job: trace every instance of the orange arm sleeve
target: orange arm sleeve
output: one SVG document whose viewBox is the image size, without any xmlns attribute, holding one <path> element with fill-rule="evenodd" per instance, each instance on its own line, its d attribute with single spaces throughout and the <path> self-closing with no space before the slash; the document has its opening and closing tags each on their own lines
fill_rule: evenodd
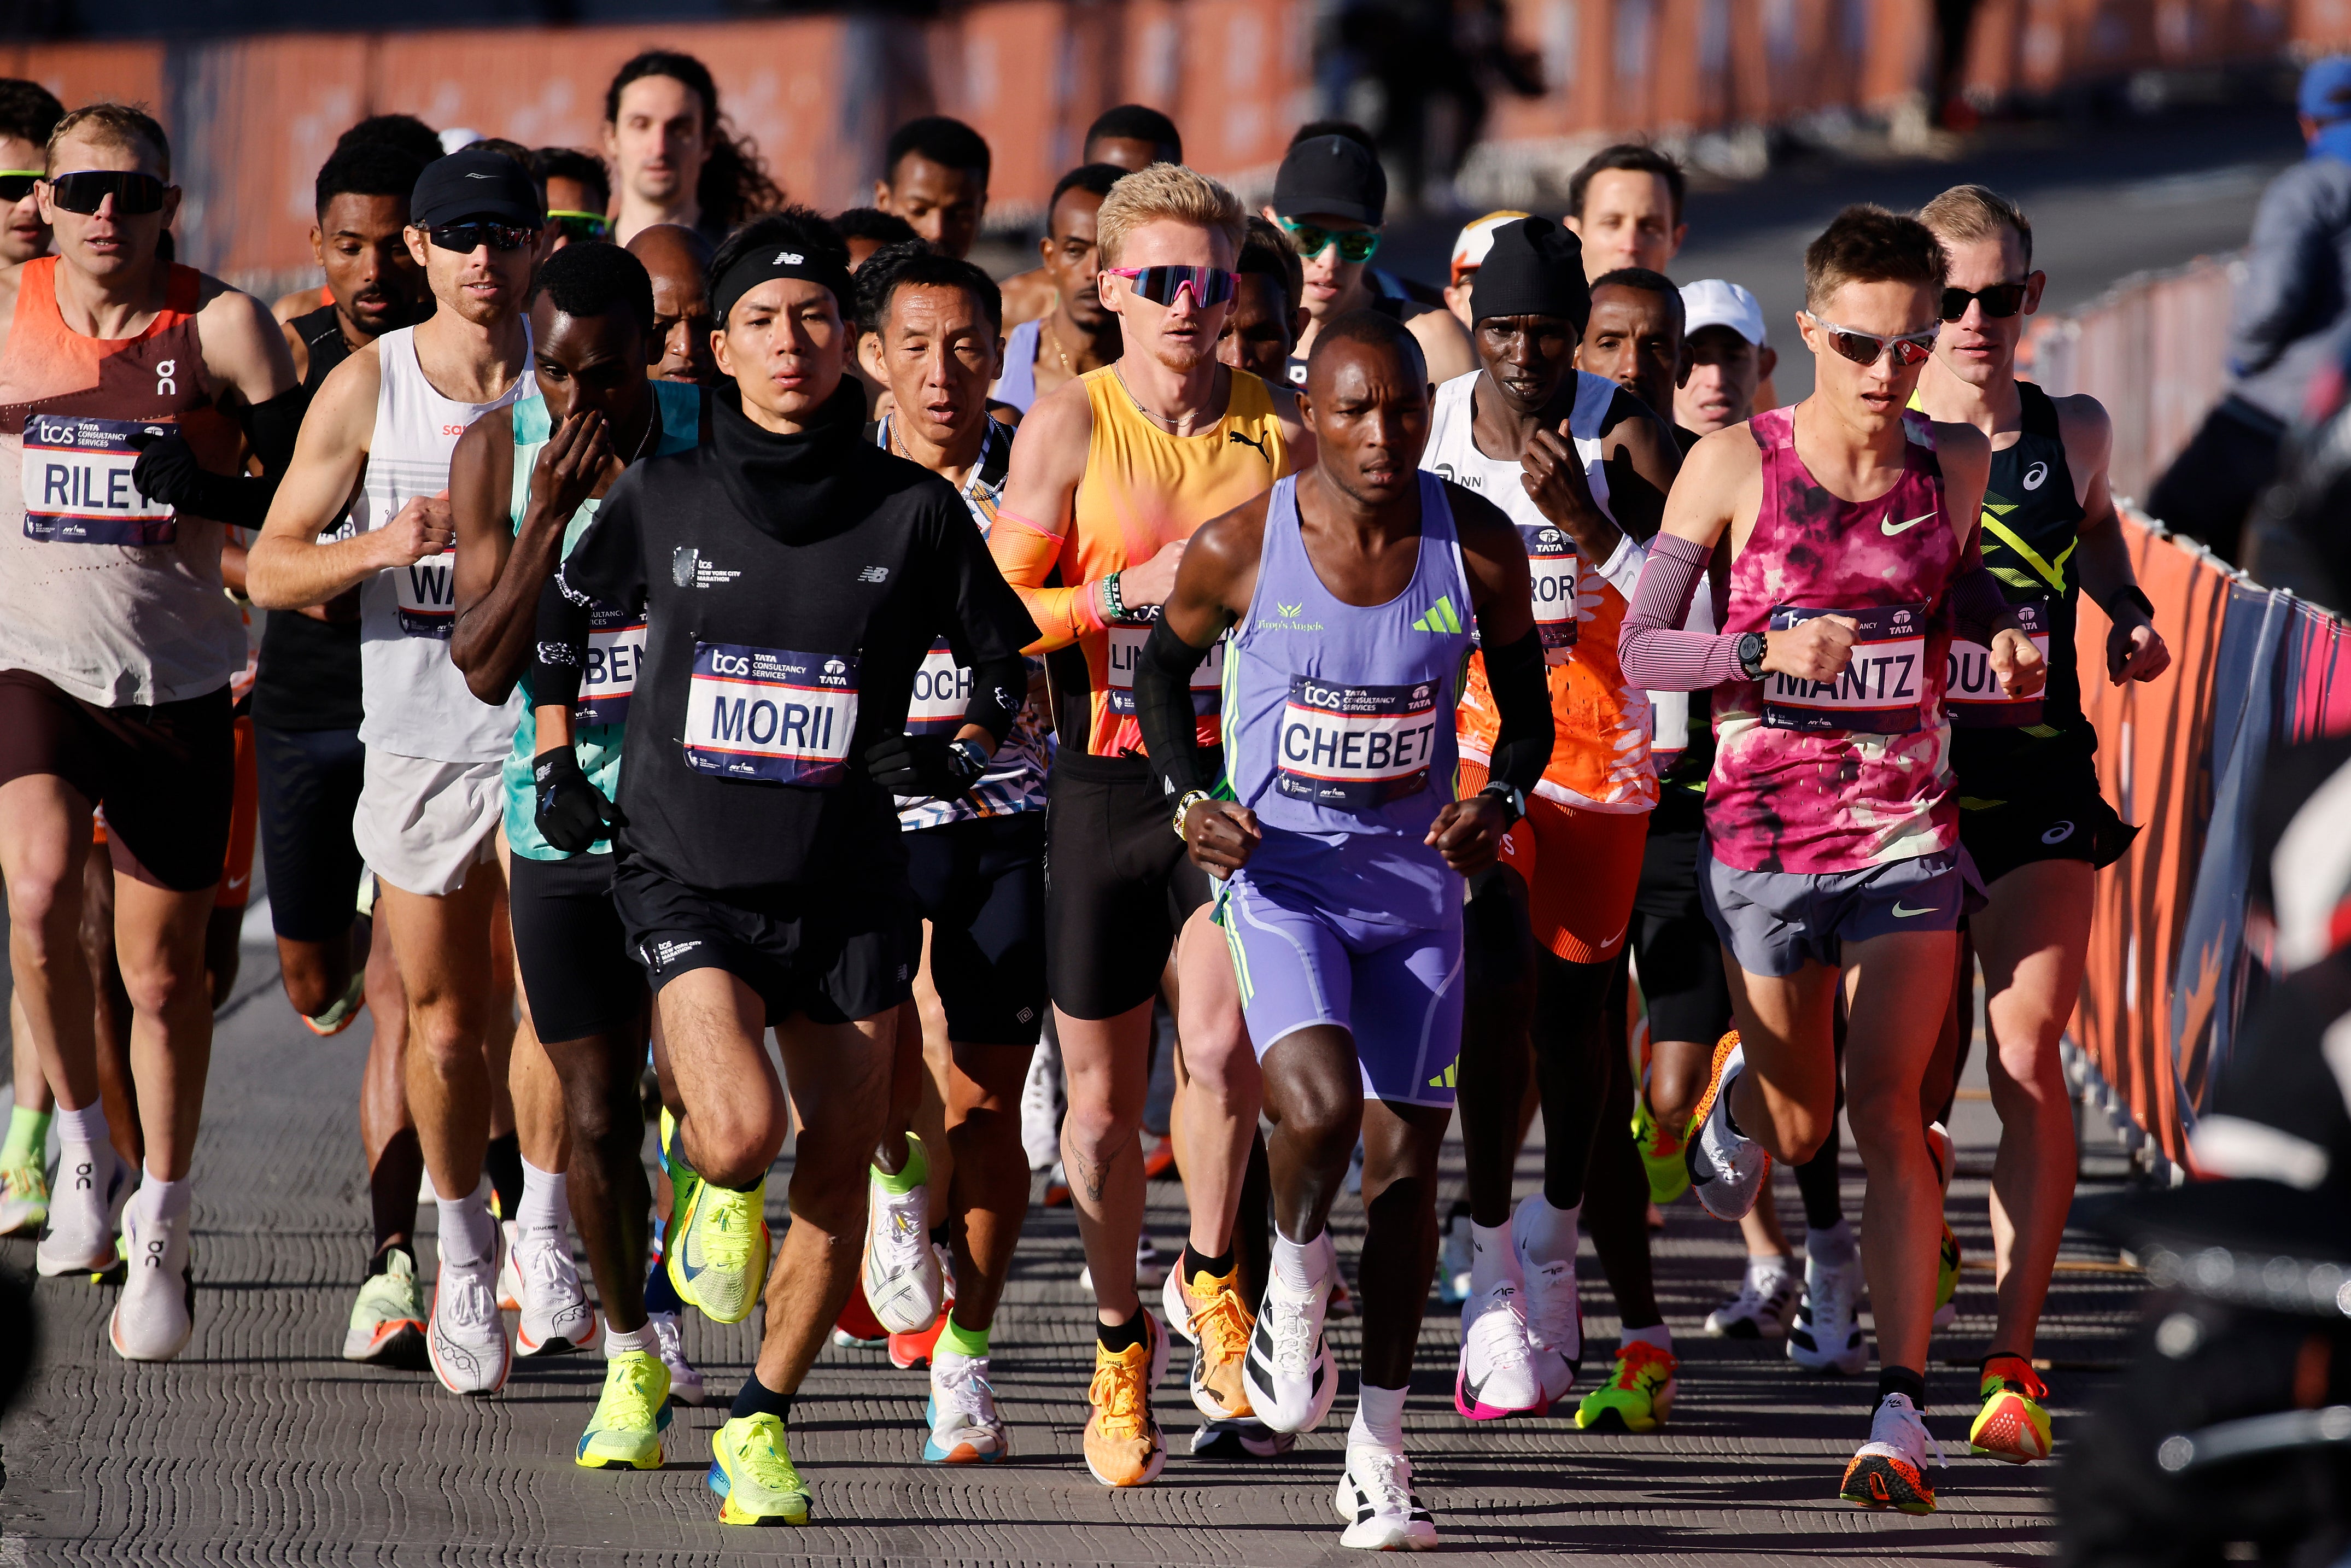
<svg viewBox="0 0 2351 1568">
<path fill-rule="evenodd" d="M 998 567 L 1030 614 L 1042 634 L 1023 651 L 1037 655 L 1071 645 L 1083 634 L 1102 628 L 1098 596 L 1092 584 L 1045 587 L 1045 580 L 1061 552 L 1063 540 L 1013 512 L 998 507 L 987 546 Z"/>
</svg>

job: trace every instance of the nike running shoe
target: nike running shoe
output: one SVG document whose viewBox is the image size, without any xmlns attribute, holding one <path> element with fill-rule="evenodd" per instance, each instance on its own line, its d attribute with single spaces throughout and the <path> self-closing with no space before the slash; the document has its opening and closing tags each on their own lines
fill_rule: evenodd
<svg viewBox="0 0 2351 1568">
<path fill-rule="evenodd" d="M 1275 1432 L 1252 1416 L 1242 1420 L 1205 1420 L 1196 1430 L 1190 1445 L 1194 1457 L 1223 1460 L 1268 1459 L 1289 1454 L 1297 1442 L 1296 1434 Z"/>
<path fill-rule="evenodd" d="M 865 1296 L 876 1320 L 893 1333 L 915 1333 L 933 1325 L 942 1311 L 944 1287 L 939 1258 L 928 1238 L 927 1187 L 919 1183 L 904 1194 L 889 1191 L 883 1172 L 869 1167 L 869 1212 L 862 1277 Z"/>
<path fill-rule="evenodd" d="M 1850 1376 L 1865 1372 L 1870 1354 L 1858 1321 L 1859 1301 L 1865 1281 L 1858 1250 L 1844 1264 L 1833 1266 L 1807 1258 L 1803 1300 L 1788 1332 L 1786 1352 L 1789 1359 L 1811 1371 Z"/>
<path fill-rule="evenodd" d="M 1980 1409 L 1970 1430 L 1970 1451 L 2018 1465 L 2049 1458 L 2053 1446 L 2051 1418 L 2044 1406 L 2049 1391 L 2026 1361 L 2011 1354 L 1989 1358 L 1980 1377 Z"/>
<path fill-rule="evenodd" d="M 1020 1136 L 1025 1155 L 1032 1173 L 1050 1168 L 1058 1160 L 1060 1128 L 1062 1114 L 1060 1056 L 1049 1039 L 1041 1041 L 1032 1054 L 1020 1101 Z"/>
<path fill-rule="evenodd" d="M 862 1280 L 853 1281 L 847 1300 L 831 1335 L 831 1343 L 840 1349 L 886 1350 L 891 1337 L 889 1331 L 876 1320 L 865 1300 Z"/>
<path fill-rule="evenodd" d="M 1647 1176 L 1651 1201 L 1657 1206 L 1670 1205 L 1689 1188 L 1690 1177 L 1685 1156 L 1687 1131 L 1668 1128 L 1654 1113 L 1647 1101 L 1647 1085 L 1646 1073 L 1640 1093 L 1636 1096 L 1631 1131 Z"/>
<path fill-rule="evenodd" d="M 426 1332 L 428 1356 L 436 1378 L 451 1391 L 462 1395 L 487 1395 L 501 1388 L 509 1370 L 511 1351 L 494 1291 L 498 1261 L 496 1256 L 469 1264 L 453 1263 L 444 1253 L 439 1260 L 434 1297 Z"/>
<path fill-rule="evenodd" d="M 1463 1304 L 1455 1395 L 1457 1411 L 1468 1420 L 1481 1421 L 1542 1413 L 1550 1405 L 1542 1380 L 1535 1369 L 1524 1305 L 1518 1282 L 1505 1279 L 1495 1282 Z"/>
<path fill-rule="evenodd" d="M 1889 1393 L 1881 1399 L 1874 1412 L 1869 1440 L 1859 1448 L 1845 1470 L 1840 1494 L 1844 1500 L 1869 1509 L 1893 1509 L 1916 1515 L 1936 1511 L 1935 1494 L 1925 1474 L 1927 1455 L 1931 1451 L 1938 1466 L 1946 1463 L 1942 1450 L 1907 1394 Z"/>
<path fill-rule="evenodd" d="M 510 1256 L 520 1285 L 516 1350 L 520 1356 L 530 1358 L 567 1354 L 589 1346 L 596 1333 L 597 1315 L 587 1301 L 579 1274 L 562 1231 L 517 1233 Z"/>
<path fill-rule="evenodd" d="M 1781 1260 L 1781 1268 L 1759 1270 L 1750 1260 L 1738 1294 L 1709 1314 L 1703 1328 L 1710 1337 L 1751 1340 L 1785 1338 L 1796 1311 L 1801 1290 L 1801 1278 L 1787 1260 Z"/>
<path fill-rule="evenodd" d="M 1336 1373 L 1323 1331 L 1330 1277 L 1336 1272 L 1335 1253 L 1327 1232 L 1322 1239 L 1325 1280 L 1304 1291 L 1292 1288 L 1276 1270 L 1270 1271 L 1244 1365 L 1244 1385 L 1257 1418 L 1274 1430 L 1299 1434 L 1314 1429 L 1328 1414 L 1336 1394 Z"/>
<path fill-rule="evenodd" d="M 1349 1444 L 1334 1501 L 1335 1510 L 1347 1525 L 1341 1544 L 1353 1549 L 1384 1551 L 1434 1549 L 1438 1542 L 1433 1517 L 1412 1488 L 1412 1468 L 1405 1454 L 1365 1444 Z"/>
<path fill-rule="evenodd" d="M 728 1419 L 713 1437 L 713 1460 L 705 1475 L 706 1485 L 723 1500 L 719 1515 L 722 1523 L 750 1526 L 804 1525 L 809 1521 L 811 1503 L 810 1490 L 791 1460 L 784 1422 L 773 1414 L 763 1413 Z"/>
<path fill-rule="evenodd" d="M 927 1327 L 912 1333 L 891 1333 L 887 1341 L 887 1351 L 893 1365 L 902 1370 L 914 1370 L 928 1367 L 956 1297 L 950 1249 L 943 1244 L 932 1243 L 941 1273 L 943 1298 L 938 1314 Z"/>
<path fill-rule="evenodd" d="M 1946 1221 L 1942 1227 L 1938 1257 L 1938 1294 L 1932 1326 L 1938 1329 L 1948 1328 L 1956 1317 L 1956 1293 L 1961 1274 L 1962 1249 L 1952 1228 Z"/>
<path fill-rule="evenodd" d="M 600 1401 L 575 1450 L 575 1462 L 582 1468 L 657 1469 L 664 1464 L 663 1433 L 673 1418 L 669 1405 L 670 1377 L 660 1357 L 642 1352 L 624 1352 L 610 1359 Z"/>
<path fill-rule="evenodd" d="M 332 1038 L 348 1030 L 364 1008 L 364 970 L 352 976 L 344 994 L 317 1017 L 302 1015 L 302 1023 L 315 1035 L 321 1038 Z"/>
<path fill-rule="evenodd" d="M 1717 1045 L 1708 1087 L 1692 1116 L 1696 1131 L 1687 1144 L 1685 1156 L 1691 1185 L 1703 1207 L 1716 1218 L 1734 1221 L 1743 1218 L 1754 1207 L 1771 1161 L 1760 1144 L 1731 1130 L 1727 1092 L 1743 1070 L 1743 1050 L 1737 1030 L 1731 1030 Z"/>
<path fill-rule="evenodd" d="M 0 1168 L 0 1236 L 38 1232 L 46 1224 L 49 1214 L 49 1189 L 47 1177 L 37 1152 L 26 1163 Z"/>
<path fill-rule="evenodd" d="M 1238 1296 L 1238 1266 L 1222 1275 L 1198 1274 L 1187 1282 L 1185 1279 L 1182 1252 L 1166 1275 L 1162 1295 L 1167 1324 L 1194 1346 L 1189 1375 L 1190 1394 L 1196 1407 L 1212 1421 L 1240 1421 L 1255 1415 L 1244 1385 L 1242 1368 L 1255 1320 Z"/>
<path fill-rule="evenodd" d="M 131 1361 L 162 1362 L 175 1358 L 192 1336 L 193 1293 L 188 1239 L 189 1217 L 185 1212 L 167 1219 L 150 1218 L 132 1207 L 124 1213 L 122 1236 L 130 1267 L 110 1322 L 110 1340 L 118 1355 Z"/>
<path fill-rule="evenodd" d="M 1522 1201 L 1512 1225 L 1512 1244 L 1520 1262 L 1532 1364 L 1550 1404 L 1555 1404 L 1569 1393 L 1580 1373 L 1583 1352 L 1580 1294 L 1573 1254 L 1561 1261 L 1539 1262 L 1531 1258 L 1519 1239 L 1537 1233 L 1526 1214 L 1531 1206 L 1544 1202 L 1541 1194 L 1534 1193 Z"/>
<path fill-rule="evenodd" d="M 1441 1238 L 1436 1284 L 1440 1301 L 1448 1306 L 1458 1306 L 1468 1297 L 1472 1268 L 1472 1239 L 1471 1221 L 1468 1203 L 1457 1201 L 1446 1219 Z"/>
<path fill-rule="evenodd" d="M 996 1409 L 987 1356 L 967 1357 L 948 1351 L 934 1354 L 930 1364 L 930 1396 L 925 1417 L 928 1429 L 923 1455 L 926 1462 L 936 1464 L 996 1463 L 1008 1456 L 1008 1430 Z"/>
<path fill-rule="evenodd" d="M 1677 1360 L 1672 1354 L 1641 1340 L 1624 1343 L 1616 1354 L 1614 1372 L 1608 1382 L 1583 1397 L 1575 1416 L 1578 1428 L 1646 1433 L 1656 1429 L 1668 1419 L 1677 1389 Z"/>
<path fill-rule="evenodd" d="M 697 1179 L 676 1190 L 670 1241 L 664 1249 L 672 1284 L 683 1302 L 697 1307 L 713 1322 L 730 1324 L 743 1321 L 760 1299 L 768 1268 L 770 1239 L 764 1217 L 765 1177 L 752 1190 L 740 1192 Z"/>
<path fill-rule="evenodd" d="M 697 1406 L 705 1402 L 706 1393 L 703 1378 L 688 1360 L 683 1348 L 682 1323 L 678 1314 L 670 1312 L 648 1313 L 648 1321 L 655 1331 L 659 1356 L 670 1376 L 668 1397 L 673 1405 Z"/>
<path fill-rule="evenodd" d="M 45 1231 L 37 1248 L 37 1271 L 44 1278 L 82 1273 L 105 1274 L 118 1266 L 121 1258 L 117 1240 L 120 1217 L 133 1187 L 132 1174 L 108 1145 L 64 1146 Z"/>
<path fill-rule="evenodd" d="M 1147 1484 L 1160 1473 L 1165 1459 L 1165 1443 L 1151 1409 L 1151 1392 L 1165 1371 L 1168 1352 L 1165 1331 L 1145 1307 L 1144 1343 L 1114 1353 L 1096 1344 L 1095 1368 L 1088 1395 L 1090 1412 L 1083 1432 L 1083 1451 L 1089 1469 L 1100 1483 L 1116 1488 Z"/>
<path fill-rule="evenodd" d="M 341 1354 L 348 1361 L 421 1370 L 426 1364 L 424 1337 L 428 1314 L 414 1260 L 405 1248 L 392 1247 L 383 1254 L 384 1269 L 363 1281 L 354 1301 Z"/>
</svg>

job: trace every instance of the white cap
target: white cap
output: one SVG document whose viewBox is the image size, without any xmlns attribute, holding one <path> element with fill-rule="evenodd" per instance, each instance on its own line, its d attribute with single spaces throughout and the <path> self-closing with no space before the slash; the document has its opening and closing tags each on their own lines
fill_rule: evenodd
<svg viewBox="0 0 2351 1568">
<path fill-rule="evenodd" d="M 1449 281 L 1458 283 L 1464 273 L 1479 267 L 1490 250 L 1495 231 L 1508 223 L 1531 216 L 1529 213 L 1514 210 L 1500 210 L 1484 215 L 1465 225 L 1458 236 L 1450 256 Z"/>
<path fill-rule="evenodd" d="M 453 127 L 437 133 L 445 155 L 451 154 L 485 139 L 484 134 L 469 128 Z"/>
<path fill-rule="evenodd" d="M 1684 337 L 1708 326 L 1729 327 L 1753 346 L 1761 347 L 1768 341 L 1763 313 L 1756 297 L 1745 287 L 1724 280 L 1708 278 L 1688 283 L 1680 290 L 1685 308 Z"/>
</svg>

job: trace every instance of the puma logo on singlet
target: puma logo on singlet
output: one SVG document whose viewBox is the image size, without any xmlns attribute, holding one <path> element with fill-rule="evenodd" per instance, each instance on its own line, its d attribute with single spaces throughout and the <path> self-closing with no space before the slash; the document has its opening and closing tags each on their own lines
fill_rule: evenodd
<svg viewBox="0 0 2351 1568">
<path fill-rule="evenodd" d="M 1933 511 L 1910 518 L 1897 525 L 1893 521 L 1890 508 L 1881 524 L 1882 532 L 1888 537 L 1897 535 L 1920 523 L 1929 519 L 1937 514 Z"/>
<path fill-rule="evenodd" d="M 1271 461 L 1270 450 L 1261 440 L 1249 436 L 1238 431 L 1228 432 L 1228 441 L 1247 445 L 1258 450 L 1270 466 Z"/>
</svg>

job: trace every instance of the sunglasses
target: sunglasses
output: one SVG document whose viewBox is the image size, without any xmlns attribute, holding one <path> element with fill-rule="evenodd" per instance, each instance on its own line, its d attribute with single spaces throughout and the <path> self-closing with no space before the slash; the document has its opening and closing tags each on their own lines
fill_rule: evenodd
<svg viewBox="0 0 2351 1568">
<path fill-rule="evenodd" d="M 45 177 L 43 172 L 31 170 L 0 170 L 0 202 L 19 203 L 31 193 L 36 183 Z"/>
<path fill-rule="evenodd" d="M 114 212 L 119 215 L 154 214 L 162 209 L 167 186 L 163 180 L 150 173 L 120 171 L 83 171 L 50 177 L 51 200 L 61 209 L 83 214 L 95 214 L 109 195 L 114 198 Z"/>
<path fill-rule="evenodd" d="M 1365 263 L 1379 250 L 1383 235 L 1377 231 L 1342 232 L 1281 218 L 1280 225 L 1289 235 L 1293 248 L 1301 258 L 1312 259 L 1335 244 L 1343 262 Z"/>
<path fill-rule="evenodd" d="M 511 252 L 529 248 L 536 244 L 539 232 L 535 226 L 485 220 L 470 220 L 431 226 L 427 232 L 434 247 L 465 255 L 486 246 L 498 252 Z"/>
<path fill-rule="evenodd" d="M 1105 269 L 1109 274 L 1130 280 L 1135 295 L 1155 304 L 1173 307 L 1180 291 L 1189 289 L 1193 296 L 1196 308 L 1206 308 L 1236 298 L 1238 279 L 1235 273 L 1212 267 L 1187 266 L 1158 266 L 1138 268 L 1113 267 Z"/>
<path fill-rule="evenodd" d="M 577 210 L 549 209 L 548 215 L 567 237 L 574 241 L 605 240 L 610 232 L 610 221 L 604 214 Z"/>
<path fill-rule="evenodd" d="M 1931 355 L 1939 331 L 1936 329 L 1885 338 L 1827 323 L 1808 312 L 1802 314 L 1825 336 L 1835 351 L 1855 364 L 1866 367 L 1876 364 L 1881 356 L 1890 351 L 1896 369 L 1909 369 L 1924 363 Z"/>
<path fill-rule="evenodd" d="M 1938 313 L 1939 320 L 1955 323 L 1965 315 L 1970 302 L 1980 303 L 1985 318 L 2002 319 L 2015 316 L 2022 309 L 2028 289 L 2026 282 L 2004 282 L 1976 290 L 1946 287 L 1941 293 Z"/>
</svg>

